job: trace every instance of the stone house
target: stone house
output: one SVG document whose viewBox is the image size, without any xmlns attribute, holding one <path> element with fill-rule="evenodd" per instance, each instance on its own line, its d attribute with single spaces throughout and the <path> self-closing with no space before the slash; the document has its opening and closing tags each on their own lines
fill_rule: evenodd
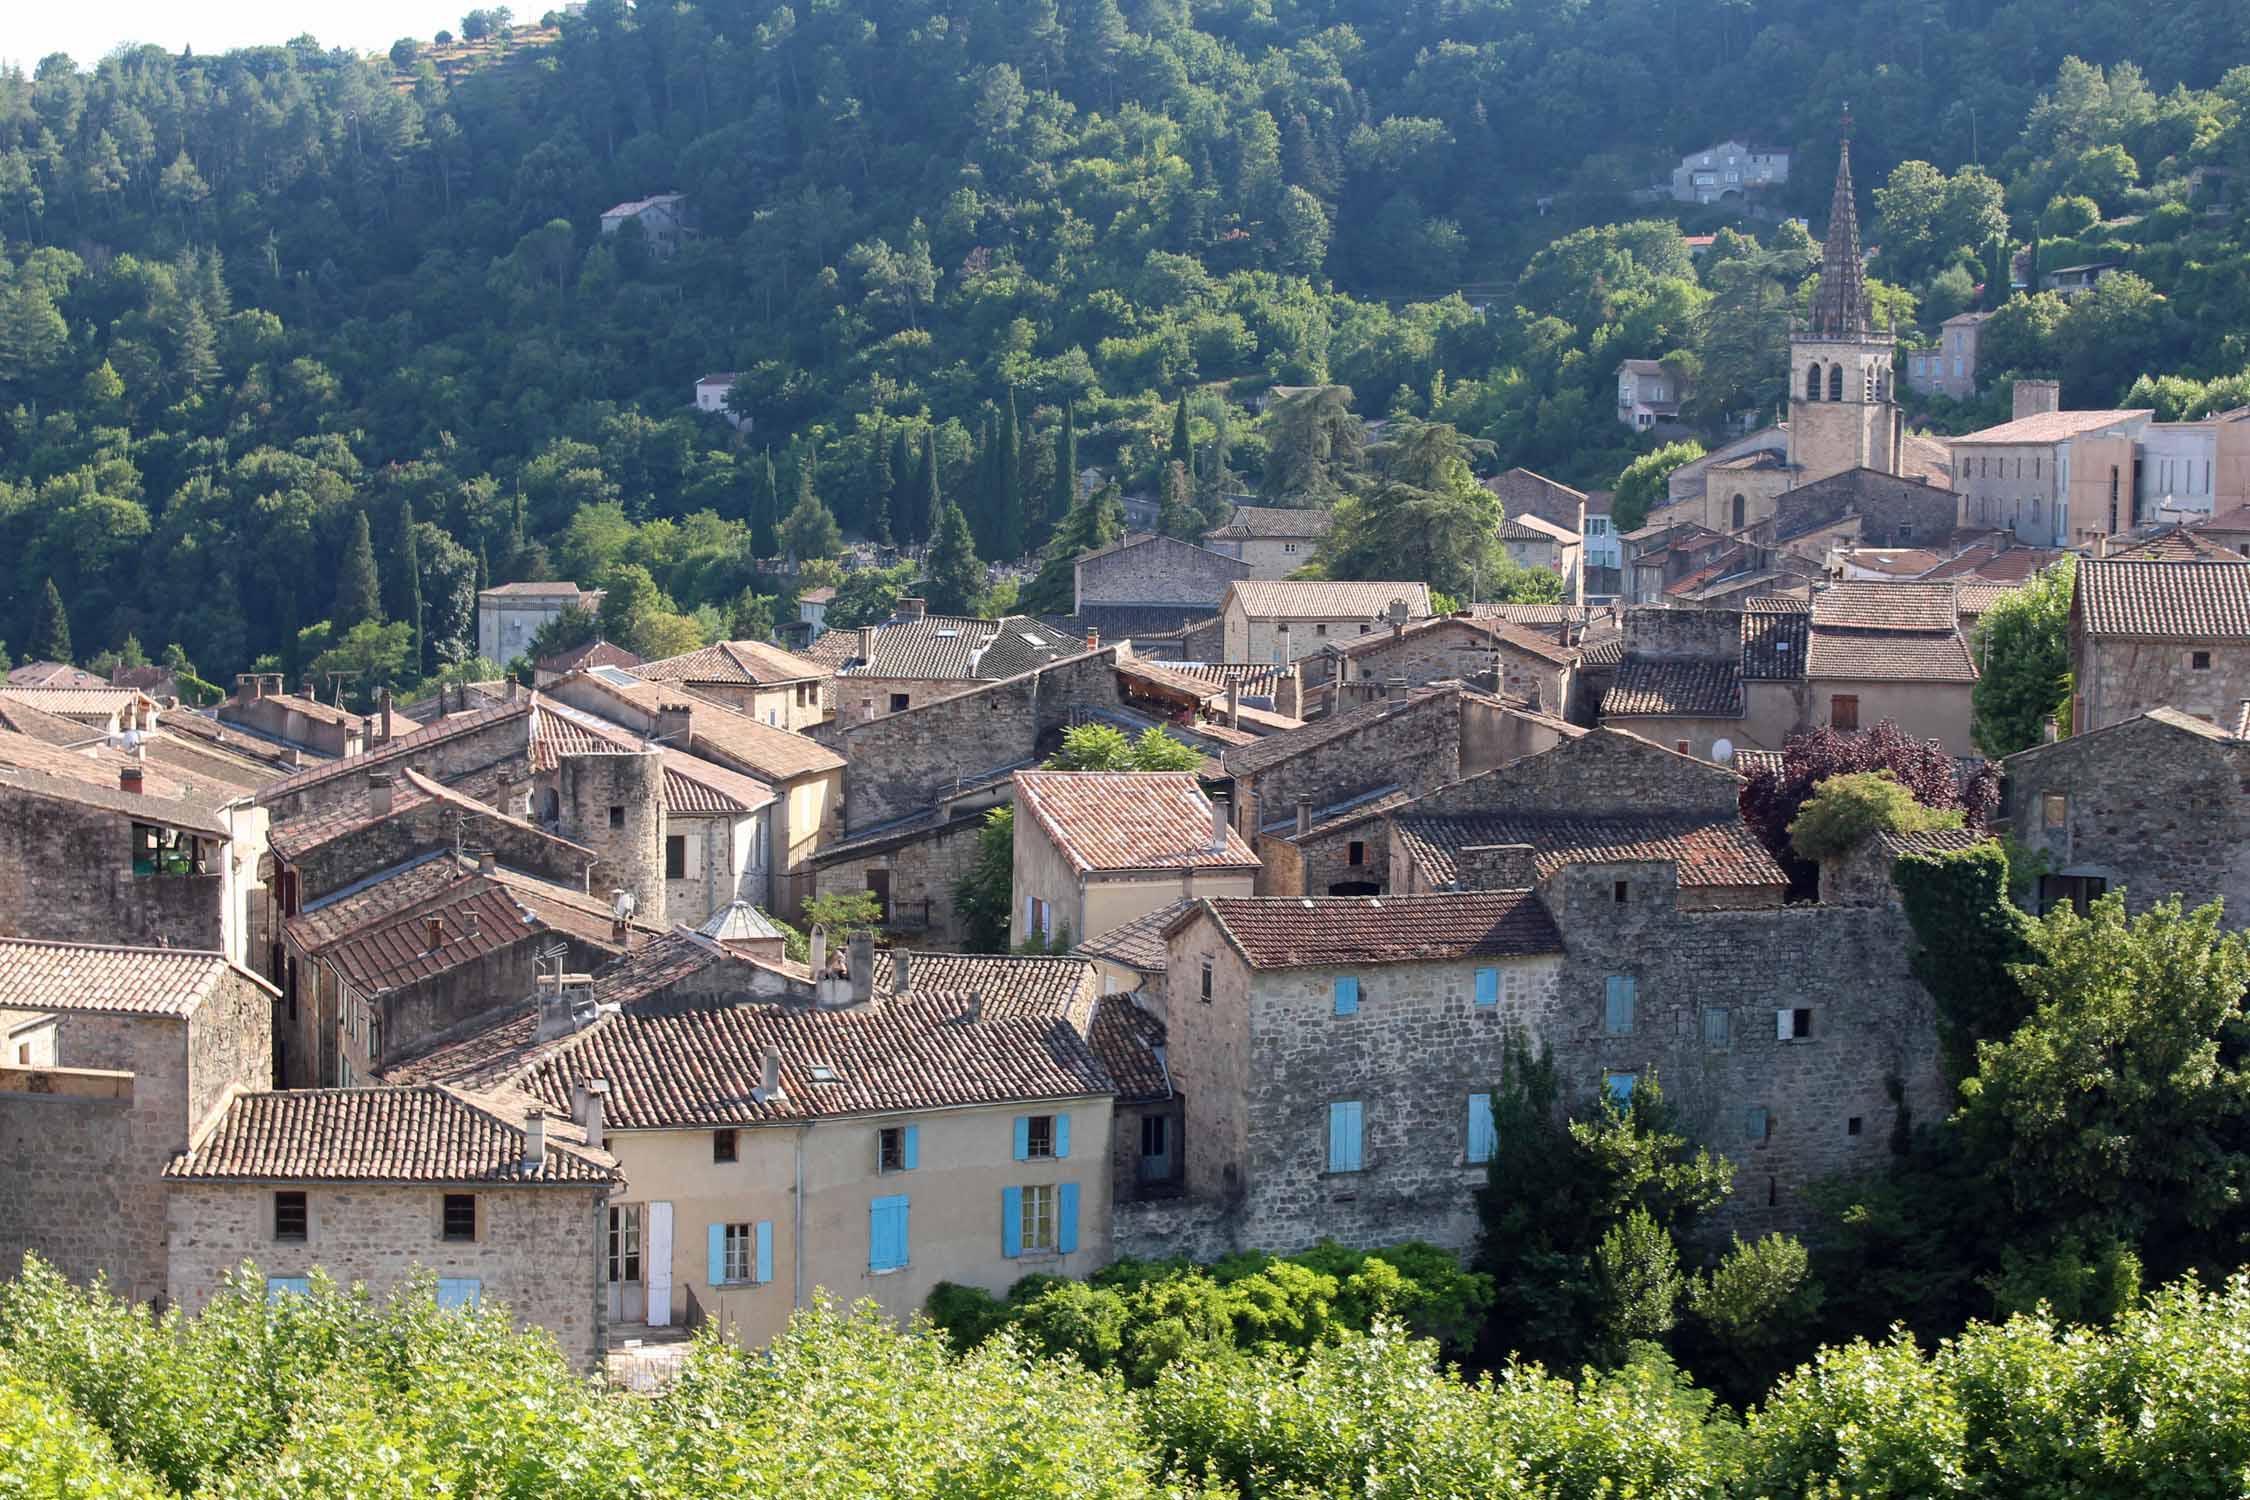
<svg viewBox="0 0 2250 1500">
<path fill-rule="evenodd" d="M 728 396 L 740 377 L 739 372 L 711 372 L 699 376 L 694 383 L 692 406 L 698 411 L 721 417 L 738 430 L 748 430 L 754 425 L 751 418 L 738 416 L 727 407 Z"/>
<path fill-rule="evenodd" d="M 1036 939 L 1051 943 L 1109 930 L 1194 892 L 1248 896 L 1258 878 L 1258 858 L 1249 842 L 1231 826 L 1227 805 L 1206 798 L 1192 772 L 1083 772 L 1026 770 L 1014 773 L 1014 869 L 1010 942 L 1015 945 Z"/>
<path fill-rule="evenodd" d="M 2176 563 L 2082 559 L 2077 564 L 2068 627 L 2072 666 L 2074 735 L 2115 725 L 2159 707 L 2172 708 L 2211 724 L 2233 726 L 2242 699 L 2250 698 L 2250 563 L 2209 561 Z"/>
<path fill-rule="evenodd" d="M 1022 614 L 994 620 L 928 615 L 921 599 L 899 599 L 893 618 L 883 624 L 826 632 L 809 649 L 809 655 L 834 673 L 834 720 L 837 725 L 855 725 L 1010 678 L 1099 647 Z"/>
<path fill-rule="evenodd" d="M 603 212 L 600 218 L 600 233 L 606 237 L 619 233 L 629 224 L 636 225 L 647 240 L 651 251 L 660 259 L 667 259 L 675 254 L 686 237 L 694 232 L 688 195 L 677 192 L 665 192 L 640 199 L 623 202 Z"/>
<path fill-rule="evenodd" d="M 1670 196 L 1679 203 L 1709 204 L 1736 201 L 1788 182 L 1792 152 L 1786 147 L 1755 144 L 1743 138 L 1731 138 L 1704 149 L 1687 153 L 1670 173 Z"/>
<path fill-rule="evenodd" d="M 0 1188 L 0 1254 L 11 1267 L 35 1252 L 76 1282 L 106 1276 L 115 1293 L 135 1302 L 159 1301 L 168 1294 L 164 1169 L 241 1090 L 271 1087 L 271 1040 L 276 994 L 270 985 L 217 952 L 0 939 Z"/>
<path fill-rule="evenodd" d="M 1953 756 L 1975 755 L 1971 697 L 1979 673 L 1960 628 L 1958 603 L 1952 583 L 1863 582 L 1836 584 L 1814 596 L 1806 654 L 1806 682 L 1812 725 L 1852 731 L 1888 719 L 1918 738 L 1940 742 Z"/>
<path fill-rule="evenodd" d="M 131 731 L 153 731 L 159 719 L 159 705 L 145 692 L 135 687 L 99 686 L 83 688 L 29 687 L 0 689 L 0 699 L 31 706 L 79 725 L 90 736 L 115 736 Z"/>
<path fill-rule="evenodd" d="M 883 930 L 895 938 L 910 938 L 924 946 L 956 946 L 968 941 L 967 923 L 956 907 L 955 888 L 977 862 L 981 833 L 990 810 L 1013 801 L 1013 773 L 1034 763 L 1026 759 L 960 785 L 928 806 L 841 836 L 818 848 L 809 861 L 816 895 L 870 893 L 881 907 Z"/>
<path fill-rule="evenodd" d="M 520 1325 L 550 1331 L 567 1360 L 582 1373 L 600 1368 L 606 1322 L 599 1276 L 608 1197 L 624 1187 L 607 1153 L 551 1139 L 542 1114 L 509 1118 L 438 1087 L 238 1093 L 164 1172 L 168 1281 L 172 1300 L 191 1316 L 218 1294 L 227 1274 L 246 1260 L 256 1262 L 271 1296 L 308 1291 L 315 1270 L 345 1286 L 361 1282 L 378 1299 L 398 1291 L 417 1275 L 431 1275 L 440 1308 L 506 1307 Z"/>
<path fill-rule="evenodd" d="M 1388 696 L 1391 681 L 1402 679 L 1409 689 L 1447 680 L 1482 684 L 1510 700 L 1557 718 L 1570 718 L 1577 710 L 1577 651 L 1540 632 L 1497 618 L 1461 613 L 1419 622 L 1391 621 L 1384 630 L 1331 645 L 1300 661 L 1308 717 L 1341 712 Z"/>
<path fill-rule="evenodd" d="M 1649 432 L 1661 424 L 1669 424 L 1677 420 L 1682 404 L 1691 395 L 1683 380 L 1658 361 L 1649 359 L 1625 359 L 1617 368 L 1618 397 L 1617 402 L 1618 420 L 1637 432 Z"/>
<path fill-rule="evenodd" d="M 1859 467 L 1785 491 L 1776 498 L 1772 510 L 1771 546 L 1818 562 L 1838 535 L 1854 543 L 1875 547 L 1924 547 L 1943 543 L 1955 530 L 1960 497 L 1948 489 L 1910 477 Z M 1806 537 L 1818 540 L 1792 546 Z"/>
<path fill-rule="evenodd" d="M 1421 582 L 1248 581 L 1231 584 L 1220 613 L 1223 635 L 1223 660 L 1289 662 L 1312 654 L 1328 644 L 1348 642 L 1391 624 L 1429 619 L 1435 614 L 1428 585 Z"/>
<path fill-rule="evenodd" d="M 1974 398 L 1978 389 L 1977 356 L 1982 326 L 1993 314 L 1988 311 L 1966 311 L 1944 320 L 1939 329 L 1938 341 L 1935 348 L 1911 351 L 1906 355 L 1908 388 L 1925 395 L 1941 395 L 1960 402 Z"/>
<path fill-rule="evenodd" d="M 2093 535 L 2128 530 L 2139 523 L 2139 494 L 2133 479 L 2133 444 L 2152 416 L 2147 409 L 2058 410 L 2059 387 L 2055 382 L 2019 380 L 2015 386 L 2015 413 L 2009 422 L 1951 439 L 1952 487 L 1960 498 L 1959 523 L 1962 527 L 2004 528 L 2031 546 L 2073 546 Z"/>
<path fill-rule="evenodd" d="M 1319 543 L 1333 526 L 1333 512 L 1320 509 L 1292 509 L 1237 504 L 1227 523 L 1205 533 L 1203 540 L 1211 551 L 1240 560 L 1249 566 L 1248 578 L 1255 580 L 1281 580 L 1311 561 Z"/>
<path fill-rule="evenodd" d="M 559 1114 L 549 1129 L 613 1155 L 628 1185 L 610 1200 L 602 1288 L 610 1325 L 710 1323 L 752 1348 L 768 1341 L 821 1290 L 846 1300 L 870 1297 L 900 1320 L 920 1311 L 939 1280 L 1003 1291 L 1025 1273 L 1082 1276 L 1110 1260 L 1114 1077 L 1105 1047 L 1141 1045 L 1136 1026 L 1102 1026 L 1092 967 L 1080 960 L 874 952 L 856 942 L 842 974 L 816 945 L 813 980 L 803 969 L 748 960 L 684 929 L 652 943 L 600 974 L 576 1006 L 518 1007 L 392 1071 L 392 1081 L 515 1096 Z M 1153 1072 L 1144 1056 L 1116 1061 L 1117 1072 Z"/>
<path fill-rule="evenodd" d="M 643 665 L 642 658 L 614 643 L 599 638 L 543 658 L 534 664 L 534 687 L 544 689 L 573 672 L 612 668 L 630 672 Z"/>
<path fill-rule="evenodd" d="M 1502 502 L 1503 514 L 1508 517 L 1536 517 L 1574 534 L 1585 534 L 1589 495 L 1524 468 L 1517 467 L 1480 482 Z"/>
<path fill-rule="evenodd" d="M 513 582 L 478 592 L 478 653 L 484 660 L 504 664 L 527 652 L 537 631 L 567 609 L 578 609 L 597 614 L 606 593 L 602 590 L 582 590 L 573 582 Z"/>
<path fill-rule="evenodd" d="M 802 733 L 831 717 L 833 710 L 833 672 L 826 664 L 760 641 L 722 641 L 689 653 L 632 667 L 630 674 L 645 682 L 676 686 L 702 699 L 712 700 L 767 727 Z"/>
<path fill-rule="evenodd" d="M 266 818 L 236 787 L 197 785 L 148 768 L 144 755 L 94 745 L 80 754 L 13 732 L 0 732 L 0 934 L 93 942 L 127 939 L 139 943 L 215 950 L 243 962 L 258 941 L 252 929 L 259 861 L 265 841 Z"/>
<path fill-rule="evenodd" d="M 1216 615 L 1230 583 L 1254 576 L 1250 565 L 1237 557 L 1165 536 L 1138 533 L 1079 556 L 1074 565 L 1073 620 L 1109 639 L 1123 639 L 1137 632 L 1173 628 Z"/>
<path fill-rule="evenodd" d="M 2122 889 L 2135 912 L 2177 894 L 2188 908 L 2224 900 L 2232 927 L 2250 910 L 2250 793 L 2250 746 L 2238 721 L 2222 728 L 2177 708 L 2158 707 L 2018 752 L 2004 760 L 2006 825 L 2018 841 L 2047 858 L 2033 895 L 2039 913 L 2066 902 L 2080 906 L 2111 889 Z"/>
<path fill-rule="evenodd" d="M 1497 534 L 1510 559 L 1518 565 L 1556 574 L 1564 581 L 1563 598 L 1573 604 L 1581 601 L 1584 554 L 1581 535 L 1536 516 L 1503 516 Z"/>
<path fill-rule="evenodd" d="M 234 693 L 217 707 L 214 715 L 221 723 L 248 734 L 324 758 L 353 756 L 393 736 L 418 729 L 420 724 L 385 703 L 380 714 L 366 717 L 318 700 L 310 691 L 294 694 L 283 691 L 280 674 L 237 674 Z"/>
<path fill-rule="evenodd" d="M 1600 722 L 1684 754 L 1724 763 L 1737 751 L 1749 748 L 1778 750 L 1804 724 L 1808 617 L 1803 607 L 1787 600 L 1748 601 L 1741 609 L 1683 609 L 1641 606 L 1626 610 L 1619 659 L 1599 700 Z"/>
</svg>

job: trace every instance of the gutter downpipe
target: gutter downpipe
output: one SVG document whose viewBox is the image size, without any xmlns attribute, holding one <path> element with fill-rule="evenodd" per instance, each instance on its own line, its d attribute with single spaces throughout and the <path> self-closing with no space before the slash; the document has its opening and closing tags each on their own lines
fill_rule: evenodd
<svg viewBox="0 0 2250 1500">
<path fill-rule="evenodd" d="M 801 1309 L 805 1306 L 803 1281 L 804 1263 L 803 1253 L 804 1231 L 803 1199 L 805 1178 L 805 1136 L 810 1127 L 809 1123 L 798 1125 L 794 1142 L 794 1186 L 792 1216 L 792 1290 L 793 1308 Z"/>
</svg>

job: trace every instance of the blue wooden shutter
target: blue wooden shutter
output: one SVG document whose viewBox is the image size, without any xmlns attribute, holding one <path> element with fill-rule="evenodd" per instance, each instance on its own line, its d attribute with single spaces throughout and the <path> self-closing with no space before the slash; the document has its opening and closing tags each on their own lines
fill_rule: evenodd
<svg viewBox="0 0 2250 1500">
<path fill-rule="evenodd" d="M 1058 1248 L 1061 1253 L 1068 1254 L 1077 1251 L 1079 1241 L 1078 1232 L 1080 1186 L 1074 1182 L 1064 1182 L 1059 1188 L 1058 1233 Z"/>
<path fill-rule="evenodd" d="M 1745 1132 L 1747 1139 L 1753 1142 L 1763 1142 L 1767 1137 L 1767 1110 L 1763 1107 L 1749 1107 L 1745 1113 Z"/>
<path fill-rule="evenodd" d="M 873 1199 L 870 1208 L 870 1269 L 887 1270 L 905 1266 L 910 1258 L 909 1235 L 909 1199 L 904 1195 Z"/>
<path fill-rule="evenodd" d="M 309 1296 L 311 1290 L 309 1277 L 293 1276 L 269 1276 L 266 1283 L 269 1303 L 290 1295 Z"/>
<path fill-rule="evenodd" d="M 710 1285 L 717 1286 L 726 1282 L 726 1243 L 725 1228 L 723 1224 L 714 1222 L 707 1227 L 707 1280 Z"/>
<path fill-rule="evenodd" d="M 1605 1028 L 1611 1034 L 1624 1035 L 1633 1031 L 1636 1019 L 1637 981 L 1633 976 L 1612 975 L 1607 978 L 1606 987 Z"/>
<path fill-rule="evenodd" d="M 1468 1095 L 1467 1160 L 1472 1163 L 1489 1162 L 1496 1153 L 1496 1128 L 1493 1110 L 1493 1095 L 1487 1091 Z"/>
<path fill-rule="evenodd" d="M 1029 1116 L 1019 1116 L 1014 1118 L 1014 1159 L 1019 1162 L 1029 1159 Z"/>
<path fill-rule="evenodd" d="M 911 1170 L 918 1168 L 918 1126 L 912 1124 L 903 1127 L 902 1148 L 902 1161 L 904 1169 Z"/>
<path fill-rule="evenodd" d="M 1610 1098 L 1622 1108 L 1630 1103 L 1636 1082 L 1636 1075 L 1629 1073 L 1611 1073 L 1605 1075 L 1605 1088 Z"/>
<path fill-rule="evenodd" d="M 1022 1237 L 1022 1188 L 1008 1187 L 1003 1189 L 1003 1256 L 1009 1258 L 1020 1258 Z"/>
<path fill-rule="evenodd" d="M 1476 970 L 1475 1006 L 1480 1007 L 1497 1007 L 1499 990 L 1499 970 L 1487 967 Z"/>
<path fill-rule="evenodd" d="M 1354 976 L 1339 976 L 1334 983 L 1334 1013 L 1339 1016 L 1357 1013 L 1359 1002 L 1359 980 Z"/>
<path fill-rule="evenodd" d="M 1053 1154 L 1058 1159 L 1068 1157 L 1070 1138 L 1070 1116 L 1066 1113 L 1058 1113 L 1053 1118 L 1052 1132 Z"/>
<path fill-rule="evenodd" d="M 1340 1172 L 1361 1170 L 1362 1162 L 1361 1136 L 1362 1126 L 1362 1105 L 1359 1101 L 1332 1102 L 1329 1112 L 1329 1137 L 1328 1170 Z"/>
<path fill-rule="evenodd" d="M 757 1221 L 755 1228 L 755 1280 L 761 1284 L 771 1283 L 773 1277 L 773 1221 Z"/>
<path fill-rule="evenodd" d="M 439 1278 L 436 1289 L 436 1304 L 442 1310 L 475 1310 L 480 1306 L 481 1280 L 477 1278 Z"/>
</svg>

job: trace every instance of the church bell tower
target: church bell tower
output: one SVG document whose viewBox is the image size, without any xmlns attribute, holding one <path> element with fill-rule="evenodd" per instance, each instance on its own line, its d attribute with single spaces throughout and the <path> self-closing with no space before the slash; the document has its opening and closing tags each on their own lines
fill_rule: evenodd
<svg viewBox="0 0 2250 1500">
<path fill-rule="evenodd" d="M 1894 475 L 1901 469 L 1903 418 L 1894 393 L 1894 337 L 1874 329 L 1860 245 L 1850 161 L 1850 119 L 1848 107 L 1819 280 L 1809 317 L 1792 335 L 1789 458 L 1796 487 L 1861 466 Z"/>
</svg>

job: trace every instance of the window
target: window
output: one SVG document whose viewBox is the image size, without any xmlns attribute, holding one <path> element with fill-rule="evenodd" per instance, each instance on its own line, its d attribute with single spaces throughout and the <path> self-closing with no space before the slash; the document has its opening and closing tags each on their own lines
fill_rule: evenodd
<svg viewBox="0 0 2250 1500">
<path fill-rule="evenodd" d="M 1026 1254 L 1072 1254 L 1078 1249 L 1078 1220 L 1079 1184 L 1067 1183 L 1003 1188 L 1002 1247 L 1004 1256 L 1013 1258 Z"/>
<path fill-rule="evenodd" d="M 1487 967 L 1475 970 L 1474 1005 L 1479 1008 L 1497 1008 L 1499 996 L 1499 972 L 1497 968 Z"/>
<path fill-rule="evenodd" d="M 1470 1164 L 1488 1163 L 1496 1153 L 1496 1129 L 1493 1110 L 1493 1095 L 1487 1091 L 1468 1095 L 1467 1125 L 1465 1159 Z"/>
<path fill-rule="evenodd" d="M 918 1126 L 909 1125 L 883 1128 L 879 1131 L 878 1146 L 878 1171 L 885 1173 L 913 1170 L 918 1167 Z"/>
<path fill-rule="evenodd" d="M 1762 1143 L 1771 1139 L 1771 1120 L 1768 1110 L 1762 1106 L 1751 1106 L 1744 1111 L 1744 1138 L 1754 1143 Z"/>
<path fill-rule="evenodd" d="M 274 1194 L 274 1221 L 273 1240 L 282 1243 L 304 1243 L 308 1237 L 308 1215 L 306 1194 L 302 1191 L 281 1191 Z"/>
<path fill-rule="evenodd" d="M 1859 701 L 1856 695 L 1836 694 L 1831 697 L 1831 728 L 1840 731 L 1856 731 L 1859 727 Z"/>
<path fill-rule="evenodd" d="M 734 1129 L 715 1129 L 712 1133 L 712 1159 L 715 1164 L 735 1163 L 738 1159 L 738 1132 Z"/>
<path fill-rule="evenodd" d="M 687 878 L 687 841 L 685 835 L 668 835 L 665 842 L 665 874 L 667 879 L 680 880 Z"/>
<path fill-rule="evenodd" d="M 1675 749 L 1677 753 L 1684 755 L 1691 754 L 1690 740 L 1682 739 L 1675 742 Z"/>
<path fill-rule="evenodd" d="M 477 1278 L 438 1278 L 436 1285 L 436 1305 L 441 1311 L 462 1310 L 473 1312 L 479 1308 L 481 1300 L 481 1280 Z"/>
<path fill-rule="evenodd" d="M 1815 362 L 1807 370 L 1805 396 L 1808 401 L 1819 401 L 1821 393 L 1821 369 L 1819 363 Z"/>
<path fill-rule="evenodd" d="M 1725 1051 L 1731 1049 L 1731 1010 L 1722 1007 L 1708 1009 L 1704 1012 L 1703 1021 L 1704 1044 L 1709 1050 Z"/>
<path fill-rule="evenodd" d="M 1828 400 L 1834 402 L 1843 400 L 1843 382 L 1844 370 L 1841 362 L 1829 367 L 1828 376 Z"/>
<path fill-rule="evenodd" d="M 613 1284 L 639 1282 L 641 1278 L 641 1210 L 639 1205 L 612 1206 L 608 1212 L 607 1245 L 607 1280 Z"/>
<path fill-rule="evenodd" d="M 2211 663 L 2211 653 L 2207 651 L 2193 651 L 2191 655 L 2191 669 L 2201 671 L 2210 669 Z"/>
<path fill-rule="evenodd" d="M 751 1222 L 710 1225 L 709 1278 L 713 1284 L 734 1283 L 764 1284 L 772 1281 L 772 1221 Z"/>
<path fill-rule="evenodd" d="M 1348 842 L 1347 855 L 1347 863 L 1353 867 L 1359 867 L 1365 865 L 1365 845 L 1363 841 L 1354 840 Z"/>
<path fill-rule="evenodd" d="M 1611 1072 L 1604 1075 L 1604 1089 L 1608 1098 L 1621 1107 L 1628 1105 L 1632 1097 L 1637 1075 L 1627 1072 Z"/>
<path fill-rule="evenodd" d="M 608 809 L 608 826 L 612 829 L 623 829 L 625 821 L 625 808 L 621 805 L 611 805 Z"/>
<path fill-rule="evenodd" d="M 1354 976 L 1339 976 L 1333 982 L 1333 1011 L 1336 1016 L 1355 1015 L 1359 1007 L 1360 993 L 1359 980 Z"/>
<path fill-rule="evenodd" d="M 286 1296 L 309 1296 L 311 1290 L 309 1277 L 297 1276 L 269 1276 L 266 1280 L 267 1298 L 269 1302 L 277 1302 Z"/>
<path fill-rule="evenodd" d="M 904 1195 L 873 1198 L 870 1205 L 869 1269 L 879 1273 L 903 1268 L 909 1264 L 909 1198 Z"/>
<path fill-rule="evenodd" d="M 448 1193 L 442 1196 L 442 1239 L 447 1242 L 474 1242 L 478 1236 L 477 1195 Z"/>
<path fill-rule="evenodd" d="M 1214 965 L 1212 959 L 1205 957 L 1200 961 L 1199 998 L 1204 1003 L 1209 1004 L 1213 997 Z"/>
<path fill-rule="evenodd" d="M 1320 622 L 1315 624 L 1315 630 L 1316 636 L 1326 636 L 1328 632 L 1328 626 L 1326 622 Z"/>
<path fill-rule="evenodd" d="M 1363 1109 L 1360 1101 L 1339 1101 L 1329 1105 L 1327 1144 L 1327 1171 L 1334 1173 L 1359 1172 L 1363 1166 L 1362 1138 Z"/>
<path fill-rule="evenodd" d="M 2051 829 L 2058 829 L 2066 826 L 2068 818 L 2068 795 L 2060 792 L 2049 792 L 2042 795 L 2042 817 L 2044 826 Z"/>
<path fill-rule="evenodd" d="M 910 695 L 906 693 L 891 693 L 888 698 L 889 706 L 889 711 L 895 713 L 905 711 L 910 705 Z"/>
<path fill-rule="evenodd" d="M 1297 544 L 1293 542 L 1284 542 L 1283 547 L 1285 554 L 1294 554 L 1297 550 Z"/>
<path fill-rule="evenodd" d="M 1159 1114 L 1149 1114 L 1140 1119 L 1140 1155 L 1144 1161 L 1169 1161 L 1169 1117 Z"/>
<path fill-rule="evenodd" d="M 1627 904 L 1629 896 L 1629 883 L 1624 880 L 1613 881 L 1613 903 L 1620 905 Z"/>
<path fill-rule="evenodd" d="M 1054 1253 L 1057 1247 L 1057 1217 L 1056 1190 L 1054 1185 L 1038 1185 L 1024 1188 L 1021 1243 L 1023 1250 L 1034 1253 Z"/>
<path fill-rule="evenodd" d="M 1776 1011 L 1777 1040 L 1809 1039 L 1813 1033 L 1813 1011 L 1809 1008 L 1781 1008 Z"/>
<path fill-rule="evenodd" d="M 1604 1029 L 1610 1035 L 1626 1035 L 1633 1031 L 1636 1017 L 1637 1001 L 1637 979 L 1633 976 L 1612 975 L 1607 978 L 1605 1000 Z"/>
<path fill-rule="evenodd" d="M 1066 1113 L 1015 1117 L 1015 1159 L 1019 1161 L 1068 1158 L 1070 1117 Z"/>
<path fill-rule="evenodd" d="M 1862 1118 L 1855 1116 L 1847 1118 L 1846 1131 L 1848 1136 L 1856 1137 L 1862 1134 L 1863 1126 Z"/>
</svg>

